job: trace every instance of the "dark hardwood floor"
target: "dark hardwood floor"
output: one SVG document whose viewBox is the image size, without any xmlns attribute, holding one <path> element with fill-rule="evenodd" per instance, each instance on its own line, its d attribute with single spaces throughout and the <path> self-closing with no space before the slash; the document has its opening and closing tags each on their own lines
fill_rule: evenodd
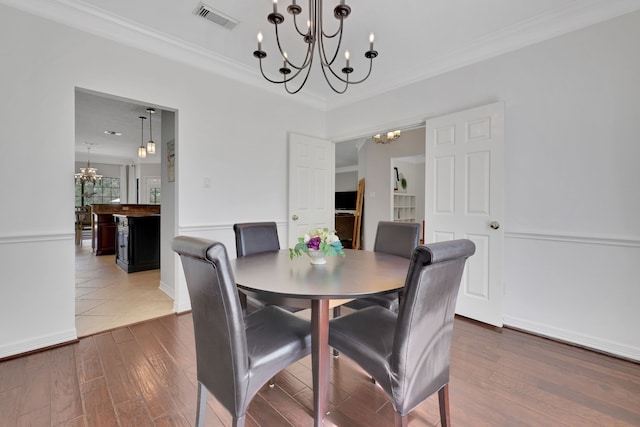
<svg viewBox="0 0 640 427">
<path fill-rule="evenodd" d="M 0 362 L 0 426 L 193 426 L 195 419 L 196 391 L 195 358 L 191 314 L 173 315 L 83 338 L 77 343 Z M 640 426 L 640 365 L 509 329 L 499 332 L 464 319 L 455 319 L 450 388 L 451 417 L 453 426 Z M 331 412 L 325 425 L 374 427 L 393 425 L 393 410 L 385 395 L 358 366 L 344 356 L 332 360 Z M 313 426 L 310 358 L 306 358 L 277 374 L 275 388 L 264 387 L 251 403 L 247 426 Z M 410 426 L 439 426 L 437 396 L 433 396 L 410 416 Z M 211 396 L 206 421 L 206 426 L 230 426 L 230 416 Z"/>
</svg>

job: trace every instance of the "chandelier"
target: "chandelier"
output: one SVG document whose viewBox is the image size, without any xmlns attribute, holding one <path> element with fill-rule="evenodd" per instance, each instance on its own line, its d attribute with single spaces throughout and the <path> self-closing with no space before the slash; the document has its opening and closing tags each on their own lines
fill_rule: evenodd
<svg viewBox="0 0 640 427">
<path fill-rule="evenodd" d="M 383 135 L 381 134 L 377 134 L 372 137 L 372 139 L 375 143 L 384 144 L 388 144 L 398 139 L 401 135 L 401 131 L 400 130 L 396 130 L 394 131 L 390 131 Z"/>
<path fill-rule="evenodd" d="M 259 59 L 261 75 L 269 82 L 284 85 L 286 91 L 291 94 L 299 92 L 305 84 L 309 76 L 314 57 L 314 51 L 317 49 L 322 72 L 327 83 L 334 92 L 341 94 L 345 92 L 350 84 L 357 84 L 366 80 L 371 73 L 373 59 L 378 56 L 378 52 L 373 49 L 374 34 L 369 35 L 369 50 L 364 53 L 364 57 L 369 59 L 369 69 L 366 75 L 360 80 L 350 80 L 350 74 L 355 71 L 350 65 L 350 55 L 348 50 L 344 51 L 345 61 L 344 66 L 338 71 L 339 66 L 336 61 L 342 42 L 344 20 L 350 15 L 351 9 L 343 0 L 334 8 L 333 15 L 339 22 L 337 30 L 333 33 L 326 31 L 323 21 L 323 0 L 308 0 L 308 6 L 306 26 L 302 31 L 297 18 L 302 12 L 302 7 L 296 4 L 295 0 L 287 8 L 287 12 L 293 16 L 293 23 L 295 31 L 306 45 L 306 53 L 303 61 L 299 63 L 291 60 L 283 49 L 279 35 L 278 26 L 284 22 L 285 18 L 277 9 L 277 0 L 273 0 L 273 12 L 267 16 L 267 21 L 274 25 L 276 41 L 279 53 L 283 61 L 282 67 L 277 71 L 282 75 L 282 79 L 273 79 L 266 76 L 264 71 L 262 61 L 268 54 L 262 50 L 263 33 L 257 33 L 258 49 L 253 52 L 253 56 Z M 329 53 L 325 44 L 328 40 L 337 38 L 335 50 Z M 299 77 L 299 86 L 292 88 L 287 84 Z"/>
<path fill-rule="evenodd" d="M 144 116 L 138 116 L 141 120 L 141 145 L 138 149 L 138 157 L 141 158 L 146 158 L 147 152 L 147 150 L 144 144 L 144 138 L 143 134 L 144 130 L 144 120 L 147 118 Z"/>
<path fill-rule="evenodd" d="M 88 153 L 87 168 L 80 168 L 80 172 L 74 174 L 75 180 L 80 182 L 83 184 L 90 182 L 93 184 L 102 179 L 103 175 L 98 175 L 96 169 L 91 167 L 89 157 L 91 146 L 87 147 Z"/>
</svg>

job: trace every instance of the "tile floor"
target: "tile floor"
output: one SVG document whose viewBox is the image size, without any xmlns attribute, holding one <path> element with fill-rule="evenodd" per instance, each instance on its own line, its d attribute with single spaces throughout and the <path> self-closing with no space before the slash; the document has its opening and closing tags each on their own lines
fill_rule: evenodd
<svg viewBox="0 0 640 427">
<path fill-rule="evenodd" d="M 82 337 L 166 315 L 173 313 L 173 300 L 159 289 L 160 275 L 160 270 L 154 270 L 131 273 L 127 273 L 115 264 L 115 255 L 108 255 L 96 256 L 92 253 L 90 240 L 84 240 L 82 246 L 76 246 L 76 326 L 78 337 Z"/>
</svg>

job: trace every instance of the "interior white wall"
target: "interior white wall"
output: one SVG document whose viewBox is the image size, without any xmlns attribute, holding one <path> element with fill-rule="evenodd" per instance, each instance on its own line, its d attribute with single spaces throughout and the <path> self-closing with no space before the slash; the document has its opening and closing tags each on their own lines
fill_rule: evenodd
<svg viewBox="0 0 640 427">
<path fill-rule="evenodd" d="M 632 268 L 640 257 L 640 201 L 638 194 L 640 146 L 638 142 L 640 101 L 640 56 L 636 47 L 640 36 L 640 13 L 633 13 L 384 94 L 384 102 L 365 101 L 328 112 L 329 137 L 336 140 L 358 137 L 380 128 L 394 128 L 396 123 L 416 122 L 448 113 L 501 100 L 505 102 L 505 275 L 504 320 L 507 324 L 640 360 L 640 337 L 636 325 L 640 324 L 640 311 L 636 307 L 640 297 L 637 274 Z M 376 199 L 365 198 L 367 210 L 380 201 L 389 199 L 376 194 Z M 367 197 L 373 183 L 369 179 Z M 367 171 L 377 165 L 367 164 Z"/>
<path fill-rule="evenodd" d="M 358 183 L 358 174 L 356 170 L 352 172 L 337 172 L 335 175 L 335 191 L 357 191 Z"/>
<path fill-rule="evenodd" d="M 13 327 L 0 329 L 0 358 L 75 338 L 74 233 L 72 175 L 75 171 L 74 153 L 75 87 L 82 88 L 177 110 L 176 155 L 177 233 L 223 239 L 224 244 L 233 245 L 231 223 L 238 221 L 273 220 L 286 225 L 287 199 L 287 131 L 324 136 L 325 123 L 322 112 L 269 93 L 85 33 L 0 5 L 0 46 L 2 65 L 0 116 L 4 119 L 0 134 L 4 152 L 0 159 L 0 174 L 4 182 L 12 182 L 0 189 L 3 200 L 21 200 L 21 209 L 2 209 L 0 225 L 0 257 L 3 266 L 2 293 L 0 300 L 0 323 Z M 176 302 L 181 310 L 188 307 L 183 284 L 177 284 Z M 27 164 L 39 173 L 16 181 L 10 177 L 23 176 L 23 167 Z M 46 177 L 48 191 L 38 191 L 37 197 L 28 196 L 42 187 L 42 177 Z"/>
<path fill-rule="evenodd" d="M 176 188 L 175 181 L 168 181 L 168 141 L 175 141 L 175 130 L 176 115 L 174 112 L 163 110 L 161 126 L 162 128 L 160 141 L 163 155 L 161 159 L 161 166 L 160 176 L 162 177 L 161 186 L 161 227 L 160 250 L 161 269 L 160 274 L 160 289 L 172 298 L 174 298 L 177 280 L 176 272 L 177 260 L 171 248 L 171 239 L 178 234 L 176 218 L 177 213 L 176 194 Z M 174 309 L 177 311 L 178 306 L 174 300 Z"/>
</svg>

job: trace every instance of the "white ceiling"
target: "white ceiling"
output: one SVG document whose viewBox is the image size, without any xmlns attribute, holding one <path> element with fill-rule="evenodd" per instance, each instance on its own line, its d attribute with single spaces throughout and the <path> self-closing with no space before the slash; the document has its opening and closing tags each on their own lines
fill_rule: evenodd
<svg viewBox="0 0 640 427">
<path fill-rule="evenodd" d="M 420 80 L 608 19 L 640 9 L 640 0 L 346 0 L 353 12 L 346 21 L 343 46 L 351 52 L 351 65 L 355 70 L 352 79 L 357 79 L 368 65 L 362 55 L 368 48 L 368 35 L 375 32 L 375 48 L 380 54 L 374 61 L 372 76 L 362 84 L 351 86 L 345 95 L 335 95 L 323 80 L 316 61 L 308 83 L 298 95 L 285 95 L 283 87 L 266 82 L 260 75 L 257 61 L 252 54 L 257 47 L 256 35 L 260 30 L 264 35 L 263 49 L 269 54 L 264 65 L 274 78 L 281 63 L 275 51 L 273 27 L 265 18 L 272 9 L 272 0 L 205 0 L 204 4 L 239 22 L 231 31 L 194 14 L 201 1 L 194 0 L 0 0 L 0 2 L 105 37 L 206 69 L 288 97 L 294 101 L 314 104 L 325 110 L 348 104 Z M 96 99 L 92 96 L 79 96 L 79 107 L 76 144 L 84 152 L 83 142 L 88 141 L 106 145 L 113 141 L 95 134 L 111 127 L 121 126 L 132 146 L 139 145 L 139 115 L 148 106 L 121 104 L 122 112 L 113 100 Z M 290 1 L 280 0 L 278 9 L 286 17 L 281 29 L 284 48 L 292 59 L 301 56 L 303 43 L 291 34 L 291 17 L 285 10 Z M 336 21 L 330 12 L 338 1 L 325 1 L 325 26 L 335 28 Z M 302 7 L 306 22 L 307 1 L 297 0 Z"/>
<path fill-rule="evenodd" d="M 76 89 L 75 104 L 75 143 L 76 161 L 86 162 L 89 148 L 90 148 L 90 160 L 97 163 L 118 164 L 159 164 L 161 159 L 161 126 L 162 110 L 152 105 L 143 105 L 127 100 L 123 100 Z M 145 146 L 150 137 L 149 119 L 151 122 L 151 135 L 156 143 L 156 154 L 148 154 L 145 159 L 137 159 L 137 149 L 143 141 Z M 150 119 L 146 108 L 154 108 L 157 112 L 152 114 Z M 105 131 L 115 131 L 121 133 L 120 136 L 105 134 Z M 147 117 L 143 122 L 139 117 L 141 116 Z"/>
</svg>

